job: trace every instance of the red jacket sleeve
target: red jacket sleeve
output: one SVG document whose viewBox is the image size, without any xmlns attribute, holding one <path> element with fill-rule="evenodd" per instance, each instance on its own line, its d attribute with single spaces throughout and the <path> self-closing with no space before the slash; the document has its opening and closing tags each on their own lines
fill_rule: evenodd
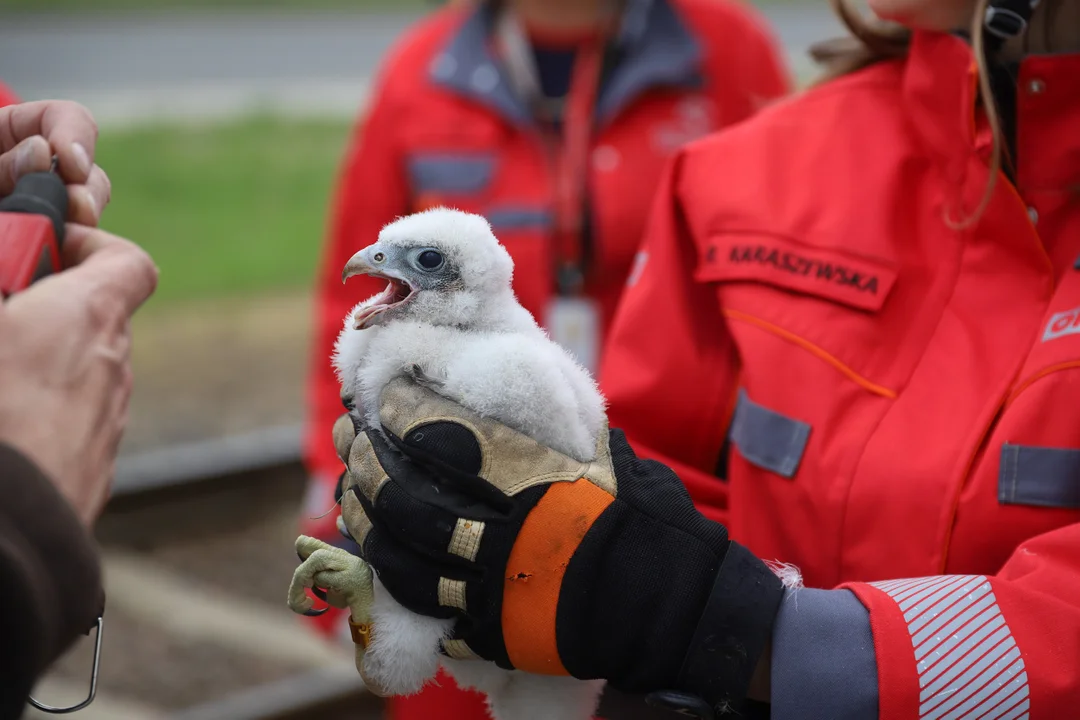
<svg viewBox="0 0 1080 720">
<path fill-rule="evenodd" d="M 599 381 L 608 400 L 610 425 L 623 429 L 638 453 L 665 463 L 677 471 L 702 513 L 721 521 L 726 520 L 727 486 L 714 475 L 735 398 L 738 364 L 734 344 L 726 331 L 715 290 L 692 279 L 698 254 L 681 209 L 678 191 L 683 154 L 679 153 L 668 165 L 658 191 L 638 256 L 617 310 L 607 342 Z"/>
<path fill-rule="evenodd" d="M 1075 716 L 1080 703 L 1080 523 L 1032 538 L 1021 545 L 996 575 L 948 575 L 915 579 L 847 585 L 869 610 L 877 660 L 881 718 L 964 718 L 1049 720 Z"/>
<path fill-rule="evenodd" d="M 344 285 L 341 280 L 342 267 L 353 254 L 374 242 L 383 226 L 407 211 L 407 191 L 402 155 L 395 132 L 395 103 L 389 89 L 392 84 L 383 76 L 373 94 L 373 104 L 367 116 L 359 118 L 347 151 L 333 202 L 327 240 L 316 282 L 314 335 L 307 390 L 308 419 L 305 443 L 305 462 L 310 473 L 317 478 L 337 478 L 343 469 L 332 444 L 332 425 L 344 410 L 340 398 L 340 386 L 331 364 L 334 345 L 349 310 L 359 302 L 381 290 L 384 283 L 369 277 L 355 277 Z"/>
</svg>

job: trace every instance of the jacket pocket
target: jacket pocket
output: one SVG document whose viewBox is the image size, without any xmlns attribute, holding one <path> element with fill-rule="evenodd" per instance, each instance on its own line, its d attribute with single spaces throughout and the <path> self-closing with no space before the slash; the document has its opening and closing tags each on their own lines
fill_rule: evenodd
<svg viewBox="0 0 1080 720">
<path fill-rule="evenodd" d="M 411 189 L 415 195 L 465 195 L 478 193 L 490 186 L 495 170 L 495 157 L 488 153 L 424 152 L 412 154 L 407 160 L 407 168 Z"/>
<path fill-rule="evenodd" d="M 778 413 L 752 401 L 744 390 L 740 389 L 729 436 L 731 441 L 748 462 L 786 478 L 791 478 L 795 475 L 804 454 L 809 437 L 811 426 L 807 423 Z"/>
<path fill-rule="evenodd" d="M 998 499 L 1002 505 L 1024 505 L 1057 508 L 1080 509 L 1080 449 L 1065 449 L 1004 443 L 1001 450 L 998 484 Z"/>
<path fill-rule="evenodd" d="M 714 232 L 700 242 L 694 273 L 696 282 L 714 286 L 722 315 L 747 368 L 777 363 L 778 346 L 764 334 L 806 351 L 786 358 L 792 378 L 820 377 L 807 363 L 826 363 L 838 371 L 840 376 L 875 395 L 893 400 L 917 364 L 940 316 L 943 289 L 929 290 L 918 270 L 906 272 L 899 260 L 881 258 L 840 246 L 811 244 L 767 232 Z"/>
<path fill-rule="evenodd" d="M 698 282 L 755 282 L 777 287 L 800 294 L 822 298 L 860 310 L 874 312 L 881 309 L 897 278 L 897 270 L 889 264 L 873 258 L 859 256 L 836 249 L 810 246 L 785 237 L 756 233 L 712 234 L 705 243 L 695 276 Z"/>
<path fill-rule="evenodd" d="M 488 207 L 483 213 L 495 232 L 521 232 L 526 231 L 546 233 L 551 230 L 552 220 L 550 209 L 542 207 L 500 205 Z"/>
</svg>

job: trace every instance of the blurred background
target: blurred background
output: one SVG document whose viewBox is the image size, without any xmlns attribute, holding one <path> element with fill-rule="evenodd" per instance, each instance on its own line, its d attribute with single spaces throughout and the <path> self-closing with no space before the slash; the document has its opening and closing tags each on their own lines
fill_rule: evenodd
<svg viewBox="0 0 1080 720">
<path fill-rule="evenodd" d="M 341 153 L 381 57 L 407 25 L 437 4 L 420 0 L 0 0 L 0 76 L 22 99 L 67 98 L 85 103 L 97 117 L 101 132 L 96 159 L 113 181 L 113 201 L 103 215 L 102 226 L 146 246 L 161 268 L 160 290 L 135 320 L 135 395 L 112 502 L 98 529 L 106 568 L 108 603 L 97 701 L 76 718 L 376 718 L 380 703 L 364 694 L 348 645 L 318 638 L 285 605 L 286 589 L 297 560 L 292 550 L 305 480 L 299 454 L 311 314 L 309 296 Z M 792 74 L 803 83 L 813 75 L 805 51 L 811 43 L 841 32 L 825 0 L 762 0 L 757 3 L 783 44 Z M 35 694 L 47 704 L 76 703 L 87 691 L 92 643 L 86 639 L 57 665 Z"/>
</svg>

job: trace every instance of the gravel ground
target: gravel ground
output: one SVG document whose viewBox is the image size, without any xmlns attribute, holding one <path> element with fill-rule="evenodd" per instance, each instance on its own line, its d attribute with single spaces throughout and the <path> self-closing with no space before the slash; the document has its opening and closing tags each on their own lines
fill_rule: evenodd
<svg viewBox="0 0 1080 720">
<path fill-rule="evenodd" d="M 224 591 L 241 602 L 279 611 L 284 621 L 303 622 L 284 607 L 285 591 L 298 561 L 291 547 L 296 536 L 296 517 L 303 486 L 303 475 L 298 465 L 276 472 L 255 474 L 219 487 L 205 486 L 197 492 L 161 493 L 154 498 L 134 497 L 110 505 L 97 527 L 98 540 L 106 554 L 112 550 L 133 551 L 181 577 L 196 579 L 199 585 Z M 223 698 L 234 692 L 287 678 L 308 669 L 302 662 L 283 662 L 178 635 L 125 611 L 120 603 L 107 604 L 99 687 L 101 694 L 132 700 L 163 709 L 176 710 Z M 54 667 L 50 675 L 83 687 L 90 669 L 92 638 L 82 639 Z"/>
<path fill-rule="evenodd" d="M 99 524 L 97 534 L 102 546 L 120 548 L 149 556 L 169 570 L 192 578 L 237 597 L 262 603 L 275 608 L 283 607 L 289 580 L 298 563 L 294 548 L 305 477 L 299 465 L 271 473 L 258 472 L 219 488 L 203 487 L 198 492 L 178 493 L 145 501 L 137 498 L 110 505 L 109 511 Z"/>
<path fill-rule="evenodd" d="M 212 301 L 159 310 L 151 305 L 135 317 L 133 363 L 136 378 L 129 425 L 122 447 L 122 453 L 131 453 L 170 445 L 250 432 L 262 428 L 301 422 L 304 416 L 302 386 L 308 363 L 311 319 L 309 297 L 296 294 Z"/>
<path fill-rule="evenodd" d="M 98 539 L 107 554 L 112 547 L 135 551 L 172 571 L 241 598 L 284 610 L 285 590 L 297 562 L 292 550 L 302 477 L 295 467 L 292 474 L 281 473 L 188 495 L 131 500 L 109 508 L 98 527 Z M 125 612 L 114 601 L 107 609 L 98 691 L 166 709 L 178 709 L 207 702 L 259 684 L 289 678 L 305 668 L 301 665 L 278 662 L 181 637 Z M 83 639 L 53 669 L 54 677 L 84 684 L 90 666 L 92 639 Z"/>
<path fill-rule="evenodd" d="M 274 471 L 254 472 L 225 484 L 161 491 L 152 496 L 129 496 L 112 502 L 96 528 L 103 555 L 130 554 L 153 563 L 171 577 L 188 578 L 197 586 L 236 598 L 237 606 L 274 614 L 284 622 L 305 622 L 285 609 L 285 590 L 298 561 L 293 550 L 297 515 L 304 484 L 302 468 L 297 465 Z M 131 613 L 132 604 L 115 600 L 107 606 L 99 685 L 101 696 L 167 711 L 186 710 L 269 684 L 278 684 L 312 670 L 310 654 L 293 662 L 240 649 L 214 638 L 196 639 Z M 81 640 L 52 668 L 49 679 L 68 683 L 74 692 L 86 686 L 91 660 L 93 636 Z M 380 701 L 370 698 L 352 705 L 340 702 L 317 715 L 322 720 L 374 720 L 379 714 Z M 54 694 L 41 700 L 61 703 L 75 699 Z"/>
<path fill-rule="evenodd" d="M 110 611 L 105 625 L 98 688 L 100 693 L 133 699 L 158 708 L 176 710 L 198 703 L 213 700 L 258 684 L 277 681 L 297 673 L 302 668 L 258 658 L 202 643 L 192 642 L 163 631 L 153 625 L 118 612 Z M 81 686 L 87 682 L 91 661 L 92 639 L 80 639 L 79 643 L 54 666 L 53 675 Z"/>
</svg>

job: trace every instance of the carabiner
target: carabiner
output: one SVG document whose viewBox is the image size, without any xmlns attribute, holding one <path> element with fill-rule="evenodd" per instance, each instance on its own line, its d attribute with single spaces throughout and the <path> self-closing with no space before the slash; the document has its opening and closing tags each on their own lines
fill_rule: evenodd
<svg viewBox="0 0 1080 720">
<path fill-rule="evenodd" d="M 96 636 L 92 669 L 89 696 L 79 704 L 66 708 L 58 708 L 45 705 L 39 702 L 32 697 L 28 698 L 29 703 L 35 708 L 44 712 L 54 714 L 65 714 L 75 712 L 84 708 L 92 703 L 96 695 L 97 683 L 101 648 L 103 625 L 103 616 L 99 616 L 96 622 Z"/>
</svg>

